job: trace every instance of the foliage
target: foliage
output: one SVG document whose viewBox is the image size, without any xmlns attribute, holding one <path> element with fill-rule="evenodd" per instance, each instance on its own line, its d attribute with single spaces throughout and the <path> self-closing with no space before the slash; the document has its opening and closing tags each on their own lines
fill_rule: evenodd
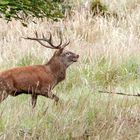
<svg viewBox="0 0 140 140">
<path fill-rule="evenodd" d="M 1 0 L 0 3 L 0 8 L 1 18 L 3 14 L 8 21 L 9 21 L 13 18 L 24 21 L 26 19 L 30 17 L 44 18 L 45 17 L 50 18 L 54 20 L 56 20 L 63 17 L 61 2 L 62 1 L 56 0 L 23 0 Z"/>
<path fill-rule="evenodd" d="M 108 10 L 107 6 L 100 2 L 102 1 L 98 0 L 92 0 L 90 7 L 90 11 L 91 11 L 93 15 L 105 15 L 108 11 Z"/>
<path fill-rule="evenodd" d="M 90 6 L 90 12 L 91 12 L 93 16 L 99 15 L 104 16 L 112 16 L 116 18 L 118 18 L 118 17 L 117 13 L 116 13 L 109 11 L 108 7 L 99 0 L 92 0 Z"/>
</svg>

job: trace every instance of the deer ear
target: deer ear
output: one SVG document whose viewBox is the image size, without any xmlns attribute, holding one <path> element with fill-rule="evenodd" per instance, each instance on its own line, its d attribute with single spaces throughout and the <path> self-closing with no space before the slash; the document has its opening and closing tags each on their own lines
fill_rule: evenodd
<svg viewBox="0 0 140 140">
<path fill-rule="evenodd" d="M 60 49 L 56 51 L 55 50 L 55 55 L 58 56 L 63 52 L 64 48 L 62 48 Z"/>
</svg>

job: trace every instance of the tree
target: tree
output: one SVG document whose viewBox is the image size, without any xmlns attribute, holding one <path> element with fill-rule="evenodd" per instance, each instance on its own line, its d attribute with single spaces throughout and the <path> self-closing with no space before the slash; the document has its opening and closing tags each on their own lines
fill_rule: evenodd
<svg viewBox="0 0 140 140">
<path fill-rule="evenodd" d="M 12 18 L 19 20 L 21 20 L 23 22 L 30 17 L 42 18 L 46 17 L 54 20 L 58 20 L 58 19 L 63 17 L 62 7 L 61 2 L 60 0 L 0 0 L 0 16 L 6 18 L 6 20 L 11 21 Z"/>
</svg>

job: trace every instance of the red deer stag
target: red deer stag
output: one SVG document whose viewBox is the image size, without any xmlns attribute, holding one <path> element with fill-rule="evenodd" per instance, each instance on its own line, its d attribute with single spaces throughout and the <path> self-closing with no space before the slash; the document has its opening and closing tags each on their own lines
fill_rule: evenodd
<svg viewBox="0 0 140 140">
<path fill-rule="evenodd" d="M 80 56 L 72 52 L 64 50 L 64 48 L 71 42 L 69 42 L 62 44 L 62 38 L 60 38 L 60 44 L 56 46 L 52 42 L 52 37 L 51 32 L 49 38 L 46 38 L 43 33 L 42 38 L 39 38 L 37 32 L 35 33 L 36 37 L 28 37 L 23 39 L 25 39 L 34 40 L 38 42 L 43 46 L 47 48 L 54 49 L 56 49 L 51 59 L 46 64 L 42 65 L 36 65 L 21 67 L 14 68 L 1 72 L 0 73 L 0 90 L 2 91 L 0 94 L 0 102 L 4 100 L 4 99 L 8 97 L 8 95 L 15 96 L 22 94 L 31 94 L 32 103 L 32 107 L 34 108 L 36 104 L 38 95 L 44 96 L 48 98 L 53 99 L 57 102 L 60 101 L 58 97 L 52 93 L 52 89 L 60 82 L 65 79 L 67 69 L 72 63 L 77 61 L 79 57 Z M 46 41 L 49 45 L 44 44 Z"/>
</svg>

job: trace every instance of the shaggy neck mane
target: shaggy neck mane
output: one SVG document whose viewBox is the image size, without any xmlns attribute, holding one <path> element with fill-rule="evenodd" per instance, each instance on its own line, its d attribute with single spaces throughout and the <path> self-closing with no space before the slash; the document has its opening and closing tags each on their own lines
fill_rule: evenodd
<svg viewBox="0 0 140 140">
<path fill-rule="evenodd" d="M 59 82 L 65 79 L 66 73 L 66 71 L 67 67 L 60 61 L 61 60 L 56 57 L 53 57 L 53 59 L 52 57 L 46 65 L 49 66 L 52 72 L 55 76 L 57 80 L 57 82 Z"/>
</svg>

